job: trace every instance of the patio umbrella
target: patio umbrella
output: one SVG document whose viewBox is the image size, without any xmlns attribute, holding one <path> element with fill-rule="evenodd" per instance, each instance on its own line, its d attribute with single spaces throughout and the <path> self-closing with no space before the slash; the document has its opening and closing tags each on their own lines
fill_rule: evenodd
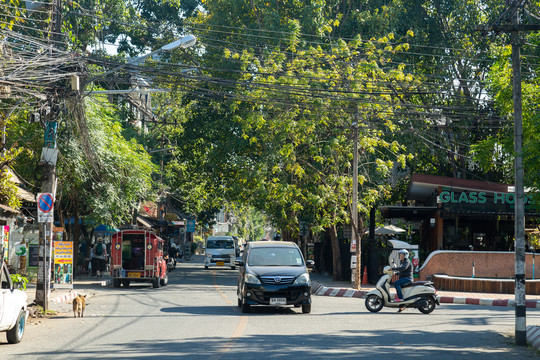
<svg viewBox="0 0 540 360">
<path fill-rule="evenodd" d="M 375 229 L 375 234 L 378 235 L 392 235 L 406 232 L 406 230 L 405 230 L 393 225 L 384 225 L 386 226 L 379 227 Z M 366 234 L 370 232 L 366 231 Z"/>
<path fill-rule="evenodd" d="M 410 244 L 406 242 L 400 240 L 394 239 L 390 239 L 387 241 L 391 243 L 393 248 L 396 249 L 413 249 L 413 246 Z"/>
</svg>

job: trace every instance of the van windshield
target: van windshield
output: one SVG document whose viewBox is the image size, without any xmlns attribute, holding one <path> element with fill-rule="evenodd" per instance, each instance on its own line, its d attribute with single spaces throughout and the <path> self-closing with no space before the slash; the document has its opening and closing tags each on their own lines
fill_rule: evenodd
<svg viewBox="0 0 540 360">
<path fill-rule="evenodd" d="M 270 247 L 264 247 L 260 248 L 255 248 L 250 251 L 248 261 L 248 265 L 253 266 L 302 266 L 304 265 L 302 257 L 298 249 L 294 248 Z"/>
<path fill-rule="evenodd" d="M 223 240 L 207 240 L 207 249 L 233 249 L 234 247 L 234 242 L 235 241 L 231 240 L 221 239 Z"/>
</svg>

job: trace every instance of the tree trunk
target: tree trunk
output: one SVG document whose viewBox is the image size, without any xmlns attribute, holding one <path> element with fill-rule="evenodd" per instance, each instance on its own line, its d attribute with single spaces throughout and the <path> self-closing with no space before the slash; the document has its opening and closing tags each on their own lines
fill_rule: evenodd
<svg viewBox="0 0 540 360">
<path fill-rule="evenodd" d="M 292 231 L 287 229 L 286 229 L 281 231 L 281 240 L 283 241 L 296 242 L 296 237 L 295 239 L 292 235 Z M 271 240 L 273 240 L 272 238 Z"/>
<path fill-rule="evenodd" d="M 334 224 L 330 226 L 330 233 L 332 249 L 333 265 L 333 280 L 336 281 L 342 280 L 341 261 L 341 257 L 339 243 L 337 233 L 337 226 Z"/>
</svg>

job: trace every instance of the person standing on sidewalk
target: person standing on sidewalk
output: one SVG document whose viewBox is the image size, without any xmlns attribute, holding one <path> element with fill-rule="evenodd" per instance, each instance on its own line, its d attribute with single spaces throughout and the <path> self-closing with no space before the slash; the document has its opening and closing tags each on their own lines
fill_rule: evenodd
<svg viewBox="0 0 540 360">
<path fill-rule="evenodd" d="M 399 271 L 399 278 L 394 284 L 397 294 L 397 298 L 398 299 L 394 300 L 398 302 L 403 300 L 403 296 L 401 287 L 408 284 L 413 282 L 413 267 L 411 262 L 409 259 L 409 254 L 407 250 L 401 249 L 399 252 L 400 262 L 400 266 L 392 268 L 394 269 L 392 270 Z"/>
<path fill-rule="evenodd" d="M 105 244 L 103 244 L 103 238 L 99 237 L 98 241 L 93 250 L 96 264 L 97 278 L 101 279 L 103 275 L 103 273 L 106 269 L 106 264 L 107 252 Z"/>
</svg>

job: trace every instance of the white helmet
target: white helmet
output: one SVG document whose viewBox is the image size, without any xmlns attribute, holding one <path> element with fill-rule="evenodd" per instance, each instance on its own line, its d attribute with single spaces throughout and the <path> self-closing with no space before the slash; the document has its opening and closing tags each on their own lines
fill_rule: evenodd
<svg viewBox="0 0 540 360">
<path fill-rule="evenodd" d="M 400 249 L 398 253 L 400 254 L 398 255 L 404 254 L 404 257 L 407 258 L 408 258 L 409 254 L 409 252 L 408 251 L 404 249 Z"/>
</svg>

